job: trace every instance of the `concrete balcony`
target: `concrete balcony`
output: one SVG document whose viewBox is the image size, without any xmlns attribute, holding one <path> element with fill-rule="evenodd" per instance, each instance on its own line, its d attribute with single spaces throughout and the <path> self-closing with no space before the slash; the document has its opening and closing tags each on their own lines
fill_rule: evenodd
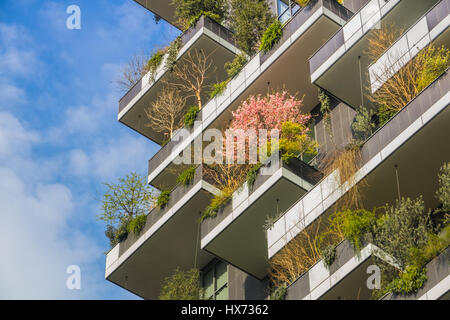
<svg viewBox="0 0 450 320">
<path fill-rule="evenodd" d="M 189 135 L 184 136 L 180 135 L 173 138 L 171 142 L 160 150 L 149 162 L 149 183 L 157 187 L 163 182 L 174 182 L 178 171 L 173 163 L 176 156 L 197 139 L 201 139 L 203 131 L 209 128 L 220 128 L 231 119 L 232 113 L 245 100 L 251 95 L 264 94 L 273 89 L 285 90 L 300 97 L 304 96 L 304 112 L 310 112 L 319 102 L 317 96 L 317 87 L 311 84 L 308 59 L 322 44 L 353 15 L 350 11 L 333 0 L 312 0 L 307 6 L 296 12 L 283 28 L 283 37 L 275 47 L 269 52 L 256 54 L 246 65 L 237 76 L 229 82 L 224 93 L 209 101 L 203 108 L 197 117 L 198 123 Z M 285 72 L 291 70 L 296 72 Z"/>
<path fill-rule="evenodd" d="M 396 25 L 402 28 L 409 28 L 426 12 L 436 4 L 439 0 L 371 0 L 362 8 L 310 58 L 310 69 L 312 82 L 328 91 L 348 105 L 356 108 L 362 105 L 369 106 L 371 102 L 367 100 L 368 88 L 370 88 L 370 82 L 367 70 L 370 63 L 366 53 L 368 46 L 368 36 L 375 29 L 383 25 Z"/>
<path fill-rule="evenodd" d="M 297 159 L 293 159 L 287 164 L 281 160 L 270 163 L 260 169 L 254 184 L 250 189 L 246 182 L 242 188 L 234 193 L 231 201 L 221 208 L 215 217 L 204 220 L 201 225 L 201 248 L 226 261 L 258 279 L 264 278 L 268 271 L 267 248 L 263 226 L 267 217 L 276 214 L 278 208 L 281 212 L 288 207 L 306 192 L 311 189 L 315 182 L 320 179 L 320 174 L 316 170 Z"/>
<path fill-rule="evenodd" d="M 450 254 L 450 248 L 447 248 L 437 257 L 428 263 L 426 267 L 427 277 L 427 281 L 423 287 L 416 294 L 406 295 L 389 294 L 382 298 L 382 300 L 450 300 L 450 266 L 448 262 Z"/>
<path fill-rule="evenodd" d="M 393 260 L 387 257 L 379 248 L 372 244 L 368 244 L 363 247 L 359 253 L 356 253 L 349 241 L 345 240 L 336 247 L 336 260 L 328 267 L 324 264 L 323 259 L 319 261 L 303 274 L 287 288 L 286 300 L 370 300 L 372 291 L 367 286 L 367 280 L 368 276 L 367 269 L 370 265 L 376 265 L 375 257 L 391 264 Z"/>
<path fill-rule="evenodd" d="M 272 257 L 300 232 L 319 217 L 328 215 L 333 204 L 355 184 L 365 178 L 369 188 L 364 190 L 364 207 L 369 209 L 389 203 L 394 203 L 398 196 L 395 168 L 397 165 L 401 196 L 416 197 L 422 194 L 426 207 L 434 208 L 438 205 L 434 195 L 437 188 L 437 174 L 441 165 L 450 159 L 450 149 L 442 147 L 443 137 L 450 136 L 450 110 L 448 106 L 450 102 L 450 75 L 447 71 L 424 90 L 389 121 L 366 140 L 361 149 L 361 162 L 353 182 L 341 184 L 339 180 L 339 175 L 337 171 L 326 177 L 289 209 L 284 214 L 267 233 L 268 248 L 268 258 Z"/>
<path fill-rule="evenodd" d="M 236 54 L 240 52 L 236 47 L 233 39 L 232 34 L 229 30 L 207 17 L 202 16 L 196 25 L 181 35 L 181 47 L 177 57 L 178 64 L 186 63 L 182 58 L 191 52 L 192 54 L 201 50 L 207 55 L 209 55 L 217 68 L 215 72 L 210 74 L 209 84 L 225 80 L 227 76 L 224 66 L 225 63 L 232 60 Z M 152 127 L 146 125 L 146 115 L 145 110 L 151 107 L 151 103 L 156 100 L 162 89 L 165 81 L 170 82 L 174 80 L 172 74 L 165 66 L 167 53 L 159 67 L 153 75 L 149 72 L 144 76 L 123 96 L 119 102 L 118 120 L 158 144 L 162 144 L 165 139 L 163 134 L 155 131 Z M 186 100 L 186 109 L 191 106 L 197 104 L 195 98 L 191 97 Z M 207 93 L 205 93 L 203 99 L 207 99 Z"/>
<path fill-rule="evenodd" d="M 134 0 L 139 4 L 150 11 L 159 16 L 166 21 L 171 24 L 180 29 L 182 28 L 177 21 L 175 17 L 175 8 L 172 4 L 172 0 Z"/>
<path fill-rule="evenodd" d="M 449 28 L 450 22 L 450 0 L 441 0 L 431 9 L 399 39 L 375 62 L 369 67 L 369 71 L 372 94 L 376 91 L 397 72 L 417 55 L 422 49 L 431 44 L 438 48 L 442 46 L 450 49 L 450 32 Z"/>
<path fill-rule="evenodd" d="M 203 167 L 199 166 L 196 170 L 193 182 L 187 186 L 179 185 L 172 191 L 169 203 L 162 209 L 155 208 L 148 214 L 145 226 L 139 235 L 129 234 L 127 239 L 117 245 L 107 253 L 105 275 L 106 279 L 145 299 L 156 299 L 159 294 L 161 281 L 172 273 L 178 267 L 189 269 L 193 268 L 195 264 L 199 268 L 203 267 L 214 257 L 200 249 L 200 243 L 198 239 L 199 226 L 197 221 L 201 213 L 208 204 L 212 196 L 219 191 L 203 178 Z"/>
</svg>

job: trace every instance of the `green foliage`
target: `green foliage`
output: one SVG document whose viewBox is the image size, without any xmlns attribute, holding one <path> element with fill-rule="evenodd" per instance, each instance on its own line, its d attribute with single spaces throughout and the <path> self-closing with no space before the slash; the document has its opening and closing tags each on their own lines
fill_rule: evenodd
<svg viewBox="0 0 450 320">
<path fill-rule="evenodd" d="M 252 166 L 247 173 L 246 181 L 249 189 L 253 189 L 252 188 L 256 180 L 257 174 L 262 165 L 263 164 L 259 163 Z"/>
<path fill-rule="evenodd" d="M 405 271 L 400 273 L 400 276 L 395 279 L 387 286 L 386 291 L 391 292 L 398 294 L 407 294 L 416 293 L 419 289 L 423 287 L 423 286 L 427 280 L 426 269 L 416 266 L 407 266 Z"/>
<path fill-rule="evenodd" d="M 192 269 L 188 271 L 184 271 L 178 267 L 172 276 L 168 277 L 164 279 L 161 285 L 161 289 L 160 293 L 159 300 L 199 300 L 201 297 L 200 274 L 199 269 Z"/>
<path fill-rule="evenodd" d="M 425 55 L 423 61 L 424 62 L 422 71 L 416 79 L 418 88 L 419 92 L 420 91 L 427 87 L 431 83 L 439 76 L 446 71 L 450 64 L 450 50 L 444 47 L 436 48 L 431 46 L 421 54 Z"/>
<path fill-rule="evenodd" d="M 447 214 L 450 210 L 450 162 L 446 162 L 440 169 L 438 178 L 439 180 L 439 187 L 436 193 L 437 199 L 441 202 L 442 206 L 442 208 Z"/>
<path fill-rule="evenodd" d="M 348 210 L 334 213 L 330 218 L 331 226 L 337 233 L 341 233 L 345 238 L 351 242 L 355 249 L 360 250 L 362 242 L 367 234 L 373 234 L 377 221 L 377 217 L 376 208 L 372 211 L 368 211 L 363 209 L 357 210 Z"/>
<path fill-rule="evenodd" d="M 239 48 L 244 51 L 247 55 L 251 56 L 256 53 L 259 46 L 260 40 L 264 32 L 273 21 L 274 17 L 266 0 L 231 0 L 231 13 L 230 26 L 233 31 L 235 40 Z"/>
<path fill-rule="evenodd" d="M 357 111 L 354 121 L 352 124 L 352 128 L 357 140 L 361 141 L 365 141 L 373 132 L 375 128 L 375 124 L 372 120 L 372 116 L 374 115 L 374 111 L 372 109 L 370 110 L 362 106 L 360 106 Z"/>
<path fill-rule="evenodd" d="M 220 23 L 226 16 L 228 11 L 228 4 L 227 0 L 173 0 L 173 4 L 175 7 L 175 15 L 178 19 L 179 22 L 185 30 L 186 30 L 194 24 L 195 24 L 199 17 L 204 14 L 209 16 L 215 20 Z"/>
<path fill-rule="evenodd" d="M 188 22 L 186 29 L 187 30 L 192 27 L 194 27 L 202 15 L 208 17 L 214 21 L 220 23 L 222 19 L 219 15 L 209 11 L 200 11 L 199 13 L 194 16 L 192 16 Z"/>
<path fill-rule="evenodd" d="M 120 178 L 117 183 L 105 183 L 107 189 L 103 196 L 102 203 L 102 212 L 97 218 L 106 222 L 107 228 L 105 235 L 109 238 L 111 245 L 118 243 L 122 239 L 126 238 L 128 224 L 136 217 L 147 213 L 153 200 L 153 196 L 147 183 L 145 176 L 141 176 L 136 173 L 131 173 L 124 178 Z"/>
<path fill-rule="evenodd" d="M 228 82 L 228 80 L 225 80 L 225 81 L 218 83 L 214 84 L 212 88 L 212 90 L 210 94 L 210 98 L 213 99 L 215 96 L 220 95 L 224 92 L 227 86 Z"/>
<path fill-rule="evenodd" d="M 238 75 L 247 62 L 248 60 L 246 55 L 244 54 L 239 54 L 235 56 L 235 58 L 230 62 L 226 62 L 224 66 L 225 69 L 229 77 L 229 78 L 233 78 Z"/>
<path fill-rule="evenodd" d="M 327 93 L 323 90 L 319 88 L 319 92 L 318 97 L 320 102 L 321 108 L 320 106 L 320 111 L 323 117 L 325 127 L 328 133 L 328 134 L 331 138 L 333 137 L 331 125 L 331 113 L 330 98 Z"/>
<path fill-rule="evenodd" d="M 286 283 L 275 288 L 275 290 L 271 293 L 270 298 L 270 300 L 285 300 L 287 292 L 287 288 Z"/>
<path fill-rule="evenodd" d="M 307 133 L 308 129 L 305 125 L 288 121 L 282 124 L 281 134 L 279 141 L 279 149 L 282 153 L 282 157 L 283 161 L 288 162 L 290 159 L 299 157 L 301 155 L 308 155 L 313 156 L 317 154 L 317 150 L 318 146 L 317 142 L 312 139 Z"/>
<path fill-rule="evenodd" d="M 260 45 L 259 49 L 264 52 L 267 52 L 271 50 L 278 42 L 281 39 L 283 30 L 282 29 L 282 25 L 280 21 L 279 20 L 275 20 L 265 31 L 262 36 Z"/>
<path fill-rule="evenodd" d="M 233 191 L 226 189 L 224 189 L 218 194 L 214 196 L 209 205 L 205 210 L 199 220 L 200 223 L 204 220 L 208 218 L 215 217 L 217 214 L 220 208 L 228 203 L 231 199 Z"/>
<path fill-rule="evenodd" d="M 156 70 L 160 65 L 162 61 L 165 54 L 166 50 L 160 49 L 159 51 L 158 49 L 148 61 L 146 68 L 151 74 L 152 76 L 152 78 L 154 78 Z"/>
<path fill-rule="evenodd" d="M 326 266 L 329 267 L 330 267 L 333 262 L 335 261 L 336 255 L 336 246 L 334 245 L 328 245 L 322 250 L 321 251 L 321 258 Z"/>
<path fill-rule="evenodd" d="M 400 202 L 398 200 L 395 206 L 386 206 L 385 214 L 380 218 L 377 224 L 375 232 L 375 244 L 379 246 L 382 250 L 396 258 L 396 261 L 401 268 L 405 268 L 409 261 L 411 249 L 416 247 L 421 248 L 425 246 L 428 240 L 427 235 L 430 229 L 431 225 L 430 213 L 425 211 L 423 199 L 420 197 L 416 199 L 402 198 Z"/>
<path fill-rule="evenodd" d="M 137 235 L 141 232 L 144 227 L 146 223 L 147 215 L 146 217 L 145 213 L 134 218 L 129 224 L 127 228 L 128 233 L 130 233 L 132 232 Z"/>
<path fill-rule="evenodd" d="M 167 50 L 167 56 L 166 60 L 165 65 L 166 70 L 171 71 L 172 71 L 176 63 L 178 54 L 181 47 L 182 42 L 181 41 L 181 37 L 177 37 L 169 46 Z"/>
<path fill-rule="evenodd" d="M 182 172 L 177 178 L 176 182 L 185 186 L 189 185 L 193 182 L 195 175 L 196 167 L 194 166 L 192 166 Z"/>
<path fill-rule="evenodd" d="M 124 223 L 119 224 L 118 228 L 115 227 L 111 225 L 107 225 L 107 227 L 105 233 L 106 237 L 109 239 L 111 248 L 112 248 L 119 243 L 123 241 L 127 238 L 128 234 L 128 225 L 127 221 L 122 222 Z"/>
<path fill-rule="evenodd" d="M 168 190 L 162 190 L 157 199 L 157 203 L 156 203 L 158 207 L 162 209 L 163 208 L 167 205 L 170 200 L 170 198 L 171 192 Z"/>
<path fill-rule="evenodd" d="M 389 107 L 389 106 L 383 104 L 379 106 L 377 111 L 377 115 L 379 119 L 379 126 L 381 126 L 391 119 L 398 111 Z"/>
<path fill-rule="evenodd" d="M 199 112 L 200 111 L 198 107 L 196 106 L 191 106 L 187 111 L 184 117 L 184 123 L 185 127 L 190 128 L 193 126 Z"/>
</svg>

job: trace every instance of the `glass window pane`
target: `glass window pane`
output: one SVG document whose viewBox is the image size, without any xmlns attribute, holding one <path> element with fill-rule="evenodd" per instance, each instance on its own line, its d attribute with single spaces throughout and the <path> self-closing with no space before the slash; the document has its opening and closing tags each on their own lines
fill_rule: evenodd
<svg viewBox="0 0 450 320">
<path fill-rule="evenodd" d="M 217 283 L 216 289 L 219 289 L 225 285 L 228 281 L 227 269 L 227 265 L 223 262 L 220 262 L 216 264 L 216 285 Z"/>
<path fill-rule="evenodd" d="M 228 287 L 225 287 L 216 294 L 216 300 L 227 300 L 228 298 Z"/>
</svg>

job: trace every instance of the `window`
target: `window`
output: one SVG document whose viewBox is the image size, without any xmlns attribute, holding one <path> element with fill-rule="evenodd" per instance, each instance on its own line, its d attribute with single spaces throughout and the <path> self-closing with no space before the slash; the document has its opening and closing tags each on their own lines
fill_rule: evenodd
<svg viewBox="0 0 450 320">
<path fill-rule="evenodd" d="M 278 10 L 278 14 L 280 22 L 284 24 L 286 22 L 298 11 L 300 7 L 295 1 L 291 0 L 278 0 L 278 6 L 277 4 Z"/>
<path fill-rule="evenodd" d="M 225 262 L 217 260 L 213 262 L 210 266 L 205 269 L 202 276 L 203 280 L 204 298 L 210 300 L 228 300 L 228 280 L 227 265 Z"/>
</svg>

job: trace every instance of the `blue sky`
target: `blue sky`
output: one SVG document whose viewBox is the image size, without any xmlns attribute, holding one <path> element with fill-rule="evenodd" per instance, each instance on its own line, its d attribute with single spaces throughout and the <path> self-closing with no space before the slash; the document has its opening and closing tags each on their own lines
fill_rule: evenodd
<svg viewBox="0 0 450 320">
<path fill-rule="evenodd" d="M 137 297 L 104 280 L 105 252 L 110 247 L 104 235 L 104 224 L 95 218 L 100 211 L 98 202 L 104 189 L 101 182 L 112 182 L 132 171 L 146 175 L 147 161 L 157 151 L 158 146 L 117 122 L 118 101 L 123 94 L 114 82 L 118 77 L 124 64 L 136 53 L 149 53 L 155 48 L 169 44 L 179 32 L 163 21 L 156 25 L 151 13 L 131 0 L 0 0 L 0 241 L 2 245 L 2 257 L 0 261 L 0 299 L 132 299 Z M 66 285 L 66 268 L 70 265 L 79 265 L 81 269 L 81 290 L 67 290 Z M 81 30 L 68 30 L 66 8 L 73 4 L 81 8 Z"/>
</svg>

